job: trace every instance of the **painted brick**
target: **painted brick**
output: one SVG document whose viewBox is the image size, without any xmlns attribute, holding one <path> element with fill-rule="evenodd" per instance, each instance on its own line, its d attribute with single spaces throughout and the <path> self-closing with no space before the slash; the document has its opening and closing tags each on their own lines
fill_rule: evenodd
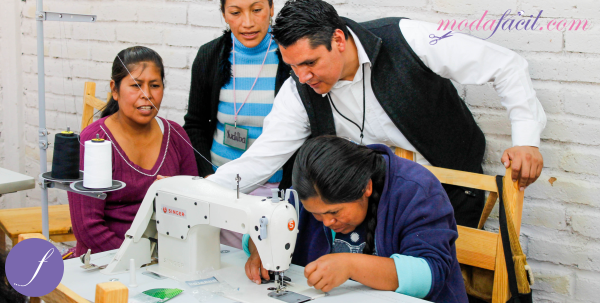
<svg viewBox="0 0 600 303">
<path fill-rule="evenodd" d="M 136 10 L 137 4 L 134 3 L 130 4 L 131 3 L 121 1 L 118 5 L 118 9 L 116 9 L 115 3 L 99 3 L 93 6 L 93 10 L 97 17 L 98 22 L 111 21 L 121 21 L 132 22 L 137 21 L 137 17 Z"/>
<path fill-rule="evenodd" d="M 600 175 L 600 154 L 596 148 L 571 147 L 560 159 L 560 167 L 566 171 L 571 172 L 583 173 L 595 175 Z"/>
<path fill-rule="evenodd" d="M 81 25 L 73 27 L 73 38 L 85 41 L 89 40 L 96 41 L 114 41 L 116 36 L 115 33 L 115 29 L 117 26 L 110 23 L 104 22 L 99 22 L 95 23 L 81 23 Z M 119 26 L 118 29 L 127 30 L 127 26 Z M 139 33 L 140 35 L 143 33 Z"/>
<path fill-rule="evenodd" d="M 167 69 L 165 76 L 166 81 L 169 88 L 175 91 L 176 90 L 187 92 L 189 92 L 191 72 L 189 70 Z"/>
<path fill-rule="evenodd" d="M 563 268 L 563 267 L 544 262 L 540 262 L 533 260 L 529 260 L 528 263 L 532 268 L 534 272 L 534 278 L 535 282 L 531 289 L 538 290 L 565 295 L 569 295 L 573 293 L 574 281 L 574 274 L 572 270 Z"/>
<path fill-rule="evenodd" d="M 577 115 L 593 118 L 600 118 L 600 102 L 598 102 L 598 96 L 600 96 L 600 86 L 590 85 L 577 85 L 565 90 L 565 95 L 564 108 L 565 112 Z"/>
<path fill-rule="evenodd" d="M 600 289 L 600 273 L 581 271 L 577 273 L 576 278 L 575 297 L 580 300 L 584 300 L 588 302 L 598 302 L 598 289 Z"/>
<path fill-rule="evenodd" d="M 187 23 L 187 7 L 182 5 L 171 5 L 167 6 L 163 5 L 141 5 L 136 8 L 137 12 L 138 20 L 145 22 L 162 23 L 185 24 Z"/>
<path fill-rule="evenodd" d="M 563 230 L 567 227 L 565 214 L 566 212 L 565 207 L 562 206 L 548 205 L 547 200 L 536 200 L 534 201 L 529 201 L 524 204 L 522 223 L 525 224 L 549 228 L 556 230 Z"/>
<path fill-rule="evenodd" d="M 532 79 L 566 81 L 576 81 L 600 83 L 600 73 L 596 72 L 600 69 L 600 57 L 596 56 L 589 56 L 587 57 L 575 54 L 562 55 L 549 53 L 541 53 L 529 54 L 523 55 L 529 63 L 529 69 Z"/>
<path fill-rule="evenodd" d="M 362 5 L 365 10 L 372 6 L 383 7 L 391 7 L 391 9 L 395 9 L 397 7 L 407 7 L 424 8 L 428 5 L 428 1 L 424 0 L 377 0 L 371 1 L 366 5 L 364 0 L 348 0 L 347 2 L 351 4 Z"/>
<path fill-rule="evenodd" d="M 166 67 L 179 68 L 188 68 L 188 52 L 190 51 L 185 50 L 181 50 L 170 48 L 158 50 L 157 51 L 163 59 L 163 62 Z"/>
<path fill-rule="evenodd" d="M 600 27 L 588 26 L 588 29 L 584 30 L 577 30 L 565 31 L 565 51 L 577 52 L 596 53 L 600 53 Z"/>
<path fill-rule="evenodd" d="M 520 30 L 504 31 L 499 28 L 488 41 L 508 48 L 514 50 L 553 52 L 560 52 L 563 48 L 563 33 L 556 31 L 542 31 Z M 475 32 L 474 34 L 479 37 L 484 38 L 489 37 L 492 32 L 486 31 L 484 32 Z M 515 20 L 519 20 L 522 18 L 515 18 Z"/>
<path fill-rule="evenodd" d="M 189 94 L 185 93 L 177 92 L 166 90 L 163 97 L 163 101 L 160 108 L 165 108 L 181 110 L 186 111 L 187 109 Z"/>
<path fill-rule="evenodd" d="M 165 43 L 168 45 L 177 46 L 184 46 L 199 47 L 208 42 L 216 38 L 221 34 L 221 30 L 215 29 L 200 28 L 198 29 L 194 28 L 184 31 L 179 28 L 167 28 L 164 32 Z"/>
<path fill-rule="evenodd" d="M 527 0 L 529 1 L 522 2 L 520 6 L 526 13 L 536 13 L 543 9 L 543 16 L 548 17 L 571 18 L 598 18 L 597 12 L 600 11 L 600 2 L 593 0 L 579 0 L 575 2 L 559 0 Z"/>
<path fill-rule="evenodd" d="M 565 235 L 556 234 L 556 238 L 530 238 L 528 258 L 535 260 L 576 267 L 580 269 L 595 271 L 600 271 L 600 246 L 596 243 L 588 243 L 572 235 L 569 239 L 565 239 Z"/>
<path fill-rule="evenodd" d="M 571 142 L 583 144 L 600 145 L 600 122 L 592 120 L 571 118 L 564 119 L 560 118 L 548 117 L 548 121 L 545 129 L 542 133 L 542 138 L 558 140 L 564 142 Z"/>
<path fill-rule="evenodd" d="M 517 6 L 517 0 L 499 1 L 488 1 L 488 2 L 473 0 L 433 0 L 433 10 L 451 14 L 469 15 L 478 14 L 481 16 L 487 10 L 495 14 L 501 14 L 507 10 L 510 9 L 514 11 Z"/>
<path fill-rule="evenodd" d="M 582 235 L 587 237 L 599 239 L 600 237 L 600 231 L 598 228 L 598 222 L 600 222 L 600 210 L 596 209 L 587 209 L 581 210 L 569 211 L 568 215 L 570 218 L 570 222 L 572 227 L 574 231 Z"/>
<path fill-rule="evenodd" d="M 223 29 L 225 28 L 225 22 L 223 19 L 218 3 L 213 2 L 206 5 L 191 5 L 188 12 L 188 17 L 190 25 L 198 26 L 215 27 Z"/>
<path fill-rule="evenodd" d="M 159 44 L 162 42 L 162 38 L 163 28 L 156 28 L 153 30 L 148 30 L 148 26 L 140 24 L 138 25 L 134 25 L 124 24 L 124 25 L 117 27 L 116 34 L 118 41 L 122 42 L 150 44 Z"/>
</svg>

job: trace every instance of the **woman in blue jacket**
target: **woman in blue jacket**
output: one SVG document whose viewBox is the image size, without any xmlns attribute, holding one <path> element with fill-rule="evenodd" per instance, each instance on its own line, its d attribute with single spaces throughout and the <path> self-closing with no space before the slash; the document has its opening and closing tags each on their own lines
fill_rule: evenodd
<svg viewBox="0 0 600 303">
<path fill-rule="evenodd" d="M 305 274 L 309 285 L 326 292 L 351 279 L 375 289 L 395 291 L 404 294 L 437 302 L 468 302 L 456 254 L 455 241 L 458 235 L 450 201 L 437 178 L 421 165 L 395 156 L 389 148 L 383 145 L 361 146 L 342 138 L 331 136 L 324 136 L 309 140 L 299 151 L 294 164 L 292 182 L 301 200 L 299 225 L 300 229 L 292 262 L 305 268 Z M 246 272 L 249 278 L 260 283 L 260 275 L 268 279 L 268 273 L 262 268 L 258 254 L 250 240 L 248 249 L 251 254 L 246 266 Z"/>
</svg>

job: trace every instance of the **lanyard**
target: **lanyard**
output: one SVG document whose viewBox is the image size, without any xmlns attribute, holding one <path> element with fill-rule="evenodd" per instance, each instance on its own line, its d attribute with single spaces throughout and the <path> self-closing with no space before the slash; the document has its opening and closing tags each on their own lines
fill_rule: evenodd
<svg viewBox="0 0 600 303">
<path fill-rule="evenodd" d="M 243 106 L 244 106 L 250 95 L 259 78 L 266 61 L 270 48 L 273 39 L 269 39 L 269 44 L 259 72 L 247 96 L 244 101 L 241 105 L 239 109 L 236 108 L 236 95 L 235 80 L 236 76 L 235 59 L 235 41 L 233 41 L 233 89 L 234 109 L 234 124 L 237 129 L 237 117 Z"/>
<path fill-rule="evenodd" d="M 331 104 L 339 115 L 356 126 L 360 131 L 360 140 L 361 138 L 360 144 L 362 145 L 363 136 L 365 121 L 366 102 L 365 83 L 365 76 L 364 65 L 362 66 L 363 84 L 363 116 L 362 127 L 361 127 L 356 123 L 342 114 L 337 108 L 333 102 L 331 98 L 329 92 L 327 95 L 329 100 Z"/>
</svg>

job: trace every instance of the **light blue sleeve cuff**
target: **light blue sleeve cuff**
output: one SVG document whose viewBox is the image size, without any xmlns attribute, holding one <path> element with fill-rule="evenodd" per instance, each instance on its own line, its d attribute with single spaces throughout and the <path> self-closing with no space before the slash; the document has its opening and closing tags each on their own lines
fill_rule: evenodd
<svg viewBox="0 0 600 303">
<path fill-rule="evenodd" d="M 250 235 L 248 234 L 244 234 L 242 240 L 242 246 L 244 251 L 249 258 L 251 254 L 249 250 L 249 245 Z"/>
<path fill-rule="evenodd" d="M 423 298 L 428 295 L 432 285 L 432 277 L 431 270 L 426 260 L 419 258 L 397 254 L 393 254 L 391 257 L 394 261 L 397 273 L 399 286 L 396 290 L 396 292 L 418 298 Z"/>
</svg>

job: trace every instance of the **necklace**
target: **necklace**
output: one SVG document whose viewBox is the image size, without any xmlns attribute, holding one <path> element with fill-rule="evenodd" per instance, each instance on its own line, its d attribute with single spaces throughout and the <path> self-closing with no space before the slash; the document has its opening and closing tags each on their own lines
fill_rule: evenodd
<svg viewBox="0 0 600 303">
<path fill-rule="evenodd" d="M 363 79 L 362 77 L 363 91 L 363 116 L 362 127 L 360 126 L 355 122 L 343 115 L 337 108 L 333 102 L 331 98 L 330 93 L 327 94 L 329 100 L 331 104 L 339 115 L 356 126 L 360 131 L 360 143 L 362 146 L 362 142 L 364 135 L 364 128 L 365 122 L 366 102 L 365 81 L 365 77 L 364 64 L 362 67 L 362 73 Z"/>
</svg>

